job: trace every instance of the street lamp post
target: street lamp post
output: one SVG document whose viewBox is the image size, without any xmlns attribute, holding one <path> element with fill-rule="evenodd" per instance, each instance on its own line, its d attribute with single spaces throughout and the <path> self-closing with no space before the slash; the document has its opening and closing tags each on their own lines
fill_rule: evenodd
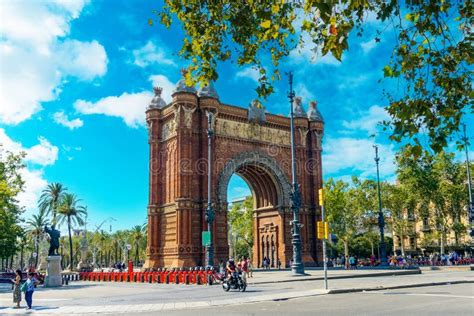
<svg viewBox="0 0 474 316">
<path fill-rule="evenodd" d="M 292 223 L 293 229 L 292 239 L 293 251 L 293 262 L 291 267 L 293 275 L 304 275 L 304 266 L 302 262 L 301 250 L 300 225 L 298 217 L 299 217 L 299 212 L 301 201 L 299 186 L 297 181 L 296 168 L 295 138 L 294 121 L 294 116 L 293 103 L 295 95 L 293 88 L 293 72 L 289 71 L 289 81 L 290 89 L 288 96 L 290 103 L 290 117 L 291 139 L 292 174 L 292 190 L 290 198 L 290 204 L 293 214 L 293 219 Z"/>
<path fill-rule="evenodd" d="M 468 208 L 469 214 L 469 219 L 470 225 L 472 225 L 474 220 L 474 204 L 472 194 L 472 186 L 471 182 L 470 165 L 468 151 L 468 138 L 466 132 L 466 127 L 464 123 L 463 125 L 463 129 L 464 135 L 462 139 L 464 143 L 466 158 L 467 179 L 468 187 L 469 204 Z M 471 237 L 474 237 L 473 234 L 473 229 L 471 229 Z"/>
<path fill-rule="evenodd" d="M 378 146 L 374 144 L 375 154 L 375 159 L 377 171 L 377 178 L 378 200 L 379 208 L 378 217 L 378 221 L 380 233 L 380 262 L 381 266 L 387 266 L 386 245 L 385 246 L 384 235 L 384 218 L 382 210 L 381 191 L 380 187 L 379 170 L 379 162 L 380 158 L 378 156 Z"/>
<path fill-rule="evenodd" d="M 206 249 L 205 266 L 213 266 L 214 258 L 214 254 L 212 238 L 212 224 L 214 220 L 214 211 L 212 207 L 212 194 L 211 196 L 212 185 L 212 139 L 214 132 L 212 128 L 212 111 L 207 111 L 208 123 L 207 133 L 208 137 L 208 196 L 208 200 L 206 214 L 206 218 L 210 239 Z"/>
</svg>

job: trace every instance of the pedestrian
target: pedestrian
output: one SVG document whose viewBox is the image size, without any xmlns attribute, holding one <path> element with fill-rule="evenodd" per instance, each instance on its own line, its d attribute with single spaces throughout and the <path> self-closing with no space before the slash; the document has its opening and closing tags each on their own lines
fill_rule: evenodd
<svg viewBox="0 0 474 316">
<path fill-rule="evenodd" d="M 249 258 L 247 258 L 247 265 L 249 273 L 249 277 L 252 278 L 253 276 L 253 267 L 251 262 Z"/>
<path fill-rule="evenodd" d="M 352 256 L 350 256 L 349 259 L 350 268 L 351 270 L 354 269 L 355 263 L 355 258 Z"/>
<path fill-rule="evenodd" d="M 30 272 L 29 274 L 28 272 L 28 279 L 26 280 L 25 287 L 25 298 L 27 305 L 27 309 L 31 309 L 32 307 L 32 300 L 33 294 L 35 290 L 35 286 L 38 282 L 34 276 L 34 273 Z"/>
<path fill-rule="evenodd" d="M 281 262 L 279 258 L 278 258 L 277 262 L 278 270 L 282 269 L 281 268 Z"/>
<path fill-rule="evenodd" d="M 11 280 L 13 283 L 13 302 L 17 304 L 15 307 L 16 308 L 20 308 L 21 296 L 21 289 L 20 291 L 21 283 L 21 278 L 22 273 L 20 269 L 17 269 L 15 273 L 15 278 Z"/>
<path fill-rule="evenodd" d="M 248 261 L 245 257 L 244 257 L 243 257 L 240 263 L 242 270 L 244 278 L 245 281 L 249 276 Z"/>
<path fill-rule="evenodd" d="M 223 275 L 225 271 L 224 268 L 225 270 L 225 265 L 223 260 L 220 260 L 219 267 L 219 272 L 222 276 Z"/>
</svg>

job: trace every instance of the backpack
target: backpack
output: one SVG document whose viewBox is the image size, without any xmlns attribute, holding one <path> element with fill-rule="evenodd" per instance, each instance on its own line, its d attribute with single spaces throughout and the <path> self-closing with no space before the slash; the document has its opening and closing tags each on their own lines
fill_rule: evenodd
<svg viewBox="0 0 474 316">
<path fill-rule="evenodd" d="M 20 291 L 22 292 L 26 292 L 27 288 L 27 285 L 25 281 L 20 287 Z"/>
</svg>

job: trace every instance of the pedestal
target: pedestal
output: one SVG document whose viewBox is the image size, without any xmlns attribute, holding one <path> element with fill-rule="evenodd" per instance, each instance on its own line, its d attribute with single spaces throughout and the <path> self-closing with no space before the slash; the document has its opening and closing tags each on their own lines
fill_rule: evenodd
<svg viewBox="0 0 474 316">
<path fill-rule="evenodd" d="M 61 257 L 59 256 L 48 256 L 47 259 L 47 269 L 46 273 L 45 286 L 48 287 L 57 287 L 62 285 L 61 268 Z"/>
</svg>

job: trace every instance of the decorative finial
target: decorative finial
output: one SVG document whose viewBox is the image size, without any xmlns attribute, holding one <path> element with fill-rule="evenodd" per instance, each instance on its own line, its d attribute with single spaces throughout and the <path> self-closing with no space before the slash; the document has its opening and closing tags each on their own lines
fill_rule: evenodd
<svg viewBox="0 0 474 316">
<path fill-rule="evenodd" d="M 302 103 L 302 98 L 299 96 L 295 96 L 294 98 L 293 105 L 293 109 L 295 117 L 306 117 L 307 114 L 303 108 Z"/>
<path fill-rule="evenodd" d="M 315 101 L 311 101 L 309 105 L 308 118 L 311 121 L 317 121 L 324 122 L 323 118 L 317 107 L 318 103 L 318 102 L 314 100 Z"/>
<path fill-rule="evenodd" d="M 156 85 L 153 89 L 155 94 L 155 96 L 161 97 L 162 89 L 163 91 L 162 87 L 158 87 Z"/>
<path fill-rule="evenodd" d="M 295 104 L 298 106 L 300 106 L 302 102 L 302 98 L 300 96 L 296 96 L 294 100 Z"/>
</svg>

